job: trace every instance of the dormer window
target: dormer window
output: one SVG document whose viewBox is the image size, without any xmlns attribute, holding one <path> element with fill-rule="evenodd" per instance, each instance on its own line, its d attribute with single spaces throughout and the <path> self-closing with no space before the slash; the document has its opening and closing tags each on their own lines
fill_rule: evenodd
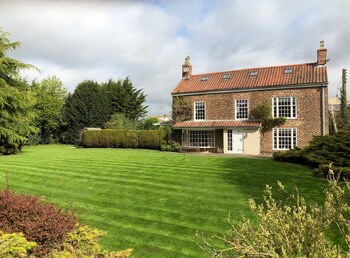
<svg viewBox="0 0 350 258">
<path fill-rule="evenodd" d="M 223 75 L 223 79 L 229 79 L 231 76 L 231 74 L 227 74 L 229 73 Z"/>
<path fill-rule="evenodd" d="M 250 72 L 250 77 L 257 77 L 258 73 L 258 71 L 256 70 L 254 70 Z"/>
<path fill-rule="evenodd" d="M 285 68 L 284 73 L 285 74 L 289 74 L 293 73 L 293 68 Z"/>
<path fill-rule="evenodd" d="M 202 76 L 201 79 L 201 81 L 208 81 L 208 76 Z"/>
</svg>

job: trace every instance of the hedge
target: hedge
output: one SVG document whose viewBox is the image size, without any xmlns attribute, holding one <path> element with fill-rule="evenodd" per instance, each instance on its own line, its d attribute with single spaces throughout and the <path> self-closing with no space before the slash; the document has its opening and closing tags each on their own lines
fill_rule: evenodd
<svg viewBox="0 0 350 258">
<path fill-rule="evenodd" d="M 133 148 L 156 149 L 160 149 L 161 144 L 166 135 L 163 130 L 139 130 L 117 129 L 106 129 L 102 130 L 93 130 L 89 131 L 87 130 L 82 133 L 82 138 L 81 145 L 84 147 L 91 147 L 114 148 Z"/>
</svg>

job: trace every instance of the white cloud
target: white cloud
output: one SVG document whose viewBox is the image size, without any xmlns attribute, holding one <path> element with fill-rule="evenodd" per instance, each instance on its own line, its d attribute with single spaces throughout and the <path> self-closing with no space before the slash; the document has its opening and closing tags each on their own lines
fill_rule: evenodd
<svg viewBox="0 0 350 258">
<path fill-rule="evenodd" d="M 0 26 L 12 34 L 11 40 L 23 42 L 23 46 L 15 52 L 15 57 L 40 68 L 42 73 L 38 75 L 30 72 L 28 77 L 41 79 L 49 75 L 57 75 L 71 92 L 78 83 L 86 79 L 105 81 L 110 78 L 121 79 L 128 76 L 137 88 L 143 88 L 147 96 L 150 114 L 167 114 L 170 110 L 171 92 L 181 78 L 181 66 L 189 50 L 194 73 L 199 73 L 253 67 L 315 61 L 319 40 L 325 40 L 330 59 L 329 65 L 330 95 L 335 95 L 342 68 L 349 68 L 350 56 L 347 46 L 350 39 L 350 28 L 348 20 L 348 12 L 350 4 L 347 0 L 329 1 L 325 0 L 315 1 L 288 0 L 237 1 L 227 0 L 215 1 L 82 1 L 2 1 L 0 11 Z"/>
</svg>

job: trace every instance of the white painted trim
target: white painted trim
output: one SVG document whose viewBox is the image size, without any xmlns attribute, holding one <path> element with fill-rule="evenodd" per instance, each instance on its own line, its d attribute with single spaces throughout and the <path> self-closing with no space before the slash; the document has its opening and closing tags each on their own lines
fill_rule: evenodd
<svg viewBox="0 0 350 258">
<path fill-rule="evenodd" d="M 206 102 L 204 101 L 196 101 L 192 104 L 194 105 L 193 111 L 194 109 L 193 120 L 196 121 L 205 121 L 206 119 Z M 204 119 L 196 119 L 196 103 L 200 103 L 203 102 L 204 104 Z"/>
<path fill-rule="evenodd" d="M 272 149 L 275 150 L 290 150 L 288 149 L 282 149 L 273 147 L 275 146 L 275 142 L 274 138 L 275 140 L 274 134 L 276 129 L 278 130 L 281 129 L 290 129 L 292 130 L 291 135 L 293 135 L 293 130 L 295 130 L 295 146 L 293 146 L 293 139 L 292 142 L 292 146 L 291 150 L 292 149 L 297 146 L 298 146 L 298 132 L 297 128 L 277 128 L 273 128 L 272 135 Z"/>
<path fill-rule="evenodd" d="M 298 113 L 297 109 L 298 111 L 297 104 L 297 97 L 293 96 L 276 96 L 272 97 L 272 117 L 275 118 L 274 109 L 274 99 L 285 98 L 289 98 L 291 103 L 292 103 L 291 99 L 294 98 L 295 100 L 295 117 L 284 117 L 288 120 L 293 120 L 298 119 Z M 291 115 L 293 114 L 292 109 L 293 106 L 292 105 L 290 106 L 291 110 Z M 281 117 L 279 115 L 279 113 L 277 117 Z M 278 104 L 278 99 L 276 103 Z M 278 107 L 277 110 L 278 112 Z"/>
<path fill-rule="evenodd" d="M 249 99 L 235 99 L 235 120 L 238 121 L 244 121 L 249 120 Z M 247 102 L 247 112 L 248 118 L 238 119 L 237 116 L 237 100 L 246 100 Z"/>
</svg>

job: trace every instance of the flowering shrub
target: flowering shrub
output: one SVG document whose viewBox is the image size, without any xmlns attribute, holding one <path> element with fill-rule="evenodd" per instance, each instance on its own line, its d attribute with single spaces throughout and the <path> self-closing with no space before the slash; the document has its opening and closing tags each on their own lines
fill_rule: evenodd
<svg viewBox="0 0 350 258">
<path fill-rule="evenodd" d="M 284 201 L 276 201 L 273 197 L 271 186 L 266 186 L 264 193 L 264 203 L 258 204 L 251 199 L 249 203 L 251 211 L 255 214 L 257 219 L 256 223 L 243 216 L 241 223 L 233 222 L 229 219 L 231 228 L 230 233 L 222 237 L 216 237 L 225 243 L 226 247 L 221 249 L 214 246 L 206 240 L 203 236 L 199 236 L 202 241 L 199 245 L 205 251 L 216 257 L 326 257 L 349 257 L 350 253 L 349 249 L 350 245 L 350 207 L 345 199 L 346 193 L 350 189 L 349 184 L 344 187 L 339 186 L 336 180 L 333 179 L 329 181 L 329 186 L 325 193 L 325 199 L 323 205 L 307 205 L 304 199 L 297 193 L 291 194 L 285 191 L 284 186 L 279 182 L 280 190 L 287 193 L 288 198 Z M 342 247 L 337 243 L 324 236 L 326 232 L 334 229 L 336 224 L 337 234 L 341 238 L 340 242 L 345 243 L 346 248 L 342 249 Z"/>
</svg>

